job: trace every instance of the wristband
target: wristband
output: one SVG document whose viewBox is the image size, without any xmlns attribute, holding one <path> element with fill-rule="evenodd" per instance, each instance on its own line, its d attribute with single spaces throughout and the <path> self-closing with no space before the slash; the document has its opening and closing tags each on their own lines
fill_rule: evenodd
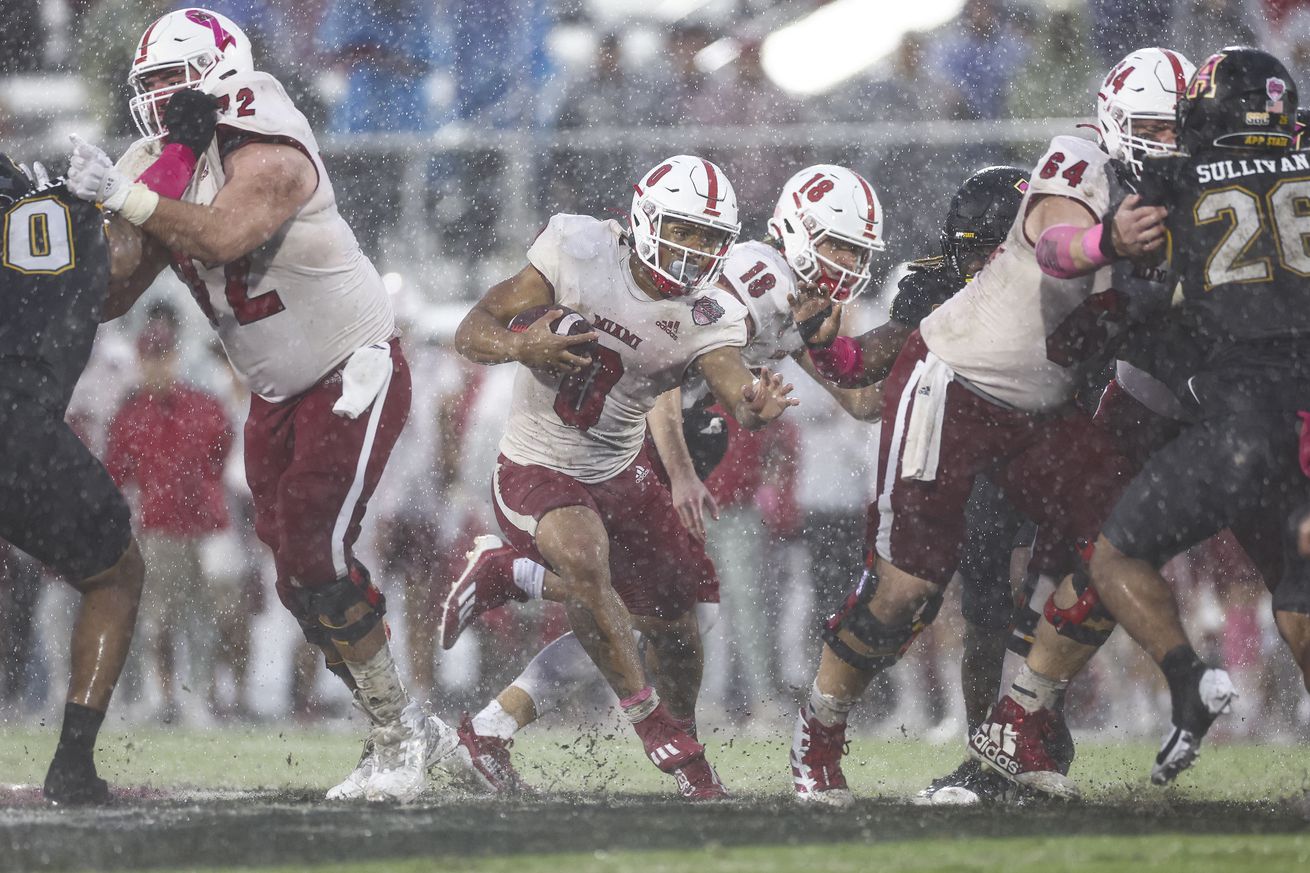
<svg viewBox="0 0 1310 873">
<path fill-rule="evenodd" d="M 828 348 L 809 348 L 808 353 L 818 373 L 826 379 L 840 387 L 847 388 L 861 387 L 860 383 L 864 375 L 864 362 L 862 346 L 852 337 L 838 336 Z"/>
<path fill-rule="evenodd" d="M 1040 236 L 1035 247 L 1036 260 L 1044 273 L 1055 278 L 1070 279 L 1089 274 L 1110 263 L 1115 258 L 1106 256 L 1103 250 L 1104 224 L 1098 224 L 1084 230 L 1070 224 L 1059 224 L 1047 228 Z M 1088 267 L 1079 267 L 1074 258 L 1074 241 L 1081 233 L 1080 247 L 1082 256 L 1090 263 Z"/>
<path fill-rule="evenodd" d="M 830 303 L 826 308 L 797 323 L 797 329 L 802 339 L 809 348 L 827 348 L 832 344 L 816 344 L 811 342 L 812 338 L 832 313 L 832 307 Z"/>
<path fill-rule="evenodd" d="M 187 188 L 198 162 L 197 155 L 186 146 L 179 143 L 170 143 L 165 145 L 159 157 L 138 177 L 138 181 L 160 195 L 171 199 L 180 200 Z"/>
</svg>

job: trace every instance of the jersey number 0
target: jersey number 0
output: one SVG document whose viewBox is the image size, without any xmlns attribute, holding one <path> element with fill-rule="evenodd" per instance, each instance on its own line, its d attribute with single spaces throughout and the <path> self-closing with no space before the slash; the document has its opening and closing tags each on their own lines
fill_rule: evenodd
<svg viewBox="0 0 1310 873">
<path fill-rule="evenodd" d="M 6 214 L 3 232 L 3 266 L 25 274 L 58 275 L 75 266 L 72 220 L 68 207 L 53 196 L 22 202 Z"/>
</svg>

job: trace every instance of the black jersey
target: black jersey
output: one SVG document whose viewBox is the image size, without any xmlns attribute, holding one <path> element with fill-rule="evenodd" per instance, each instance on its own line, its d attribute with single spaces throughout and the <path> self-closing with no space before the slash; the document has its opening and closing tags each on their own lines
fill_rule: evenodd
<svg viewBox="0 0 1310 873">
<path fill-rule="evenodd" d="M 1170 259 L 1183 287 L 1179 318 L 1204 355 L 1191 390 L 1204 407 L 1214 402 L 1227 409 L 1243 406 L 1305 406 L 1310 400 L 1310 215 L 1310 153 L 1294 152 L 1276 154 L 1207 149 L 1197 154 L 1150 162 L 1143 197 L 1169 207 Z"/>
<path fill-rule="evenodd" d="M 89 356 L 108 288 L 108 253 L 100 209 L 71 195 L 61 182 L 33 192 L 3 210 L 3 235 L 0 239 L 0 388 L 28 395 L 62 416 Z"/>
</svg>

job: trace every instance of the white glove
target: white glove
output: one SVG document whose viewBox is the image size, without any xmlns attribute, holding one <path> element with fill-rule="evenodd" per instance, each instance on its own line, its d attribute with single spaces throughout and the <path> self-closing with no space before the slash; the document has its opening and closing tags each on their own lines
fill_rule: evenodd
<svg viewBox="0 0 1310 873">
<path fill-rule="evenodd" d="M 21 170 L 38 190 L 49 187 L 50 183 L 50 179 L 49 174 L 45 167 L 38 161 L 34 161 L 30 168 L 25 164 L 21 163 L 18 165 Z"/>
<path fill-rule="evenodd" d="M 73 146 L 66 180 L 68 189 L 76 196 L 87 201 L 100 203 L 105 209 L 118 213 L 134 224 L 140 225 L 152 214 L 160 198 L 145 186 L 131 180 L 117 169 L 104 151 L 73 134 L 69 136 Z"/>
</svg>

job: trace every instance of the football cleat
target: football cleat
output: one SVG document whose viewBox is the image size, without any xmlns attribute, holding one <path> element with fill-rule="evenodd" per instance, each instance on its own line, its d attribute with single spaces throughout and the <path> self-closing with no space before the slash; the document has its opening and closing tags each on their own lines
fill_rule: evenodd
<svg viewBox="0 0 1310 873">
<path fill-rule="evenodd" d="M 454 646 L 462 633 L 481 615 L 510 601 L 527 602 L 528 596 L 513 583 L 513 561 L 518 554 L 502 542 L 498 536 L 488 534 L 476 537 L 472 550 L 467 552 L 465 568 L 453 585 L 444 602 L 441 618 L 441 641 L 443 649 L 449 650 Z"/>
<path fill-rule="evenodd" d="M 791 770 L 796 799 L 802 802 L 811 802 L 834 806 L 848 806 L 855 799 L 847 786 L 840 762 L 846 753 L 845 724 L 830 727 L 825 725 L 805 706 L 800 709 L 794 731 L 790 755 Z"/>
<path fill-rule="evenodd" d="M 1029 713 L 1007 693 L 993 708 L 987 719 L 969 738 L 969 754 L 985 766 L 1008 780 L 1043 794 L 1062 799 L 1079 799 L 1081 790 L 1067 775 L 1072 747 L 1062 715 L 1055 710 L 1045 708 Z"/>
<path fill-rule="evenodd" d="M 395 722 L 374 726 L 369 737 L 375 756 L 374 770 L 365 784 L 364 797 L 370 801 L 391 801 L 406 803 L 415 800 L 426 787 L 428 770 L 449 758 L 459 745 L 458 734 L 438 718 L 426 715 L 417 701 L 411 701 Z"/>
<path fill-rule="evenodd" d="M 99 805 L 108 803 L 111 798 L 107 782 L 97 775 L 94 763 L 89 755 L 82 761 L 56 755 L 49 768 L 43 784 L 43 795 L 45 800 L 55 806 Z"/>
<path fill-rule="evenodd" d="M 953 772 L 935 780 L 911 798 L 912 804 L 926 806 L 974 806 L 986 803 L 1010 801 L 1017 796 L 1018 786 L 986 768 L 976 759 L 968 758 Z"/>
<path fill-rule="evenodd" d="M 361 756 L 354 770 L 341 782 L 330 789 L 325 796 L 327 800 L 354 800 L 364 797 L 367 784 L 376 769 L 376 757 L 371 735 L 365 741 Z"/>
<path fill-rule="evenodd" d="M 663 772 L 672 773 L 697 757 L 704 757 L 704 748 L 686 728 L 678 724 L 670 715 L 662 702 L 645 718 L 633 724 L 634 729 L 642 741 L 648 759 Z"/>
<path fill-rule="evenodd" d="M 673 772 L 678 786 L 679 793 L 683 798 L 694 801 L 725 799 L 729 795 L 713 767 L 702 754 Z"/>
<path fill-rule="evenodd" d="M 1189 689 L 1188 699 L 1184 701 L 1181 713 L 1175 708 L 1172 729 L 1165 738 L 1151 771 L 1151 781 L 1159 786 L 1168 784 L 1193 764 L 1199 755 L 1201 741 L 1219 715 L 1229 712 L 1238 696 L 1226 671 L 1208 668 L 1199 677 L 1197 684 Z M 1179 726 L 1180 720 L 1187 726 Z"/>
<path fill-rule="evenodd" d="M 514 740 L 478 734 L 473 726 L 471 717 L 468 712 L 463 712 L 458 730 L 459 747 L 453 756 L 464 762 L 478 784 L 485 789 L 494 793 L 517 794 L 530 793 L 531 789 L 518 774 L 511 761 L 509 752 Z"/>
</svg>

